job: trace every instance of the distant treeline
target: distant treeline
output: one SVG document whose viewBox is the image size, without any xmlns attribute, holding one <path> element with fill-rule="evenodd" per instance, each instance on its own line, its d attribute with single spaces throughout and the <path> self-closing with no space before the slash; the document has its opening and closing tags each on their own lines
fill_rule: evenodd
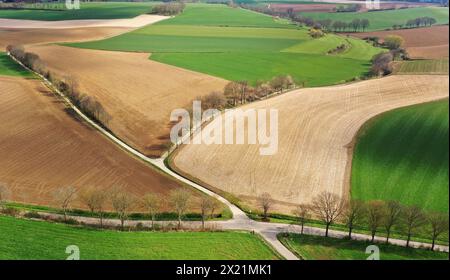
<svg viewBox="0 0 450 280">
<path fill-rule="evenodd" d="M 3 1 L 3 3 L 0 3 L 0 9 L 5 9 L 21 10 L 25 9 L 30 10 L 42 10 L 61 11 L 66 10 L 66 5 L 65 7 L 64 2 L 58 1 L 19 1 Z"/>
<path fill-rule="evenodd" d="M 182 2 L 168 2 L 166 3 L 155 6 L 152 10 L 152 13 L 161 15 L 170 16 L 176 15 L 181 13 L 184 9 L 186 5 Z"/>
<path fill-rule="evenodd" d="M 315 20 L 310 17 L 306 17 L 302 15 L 295 13 L 293 9 L 288 9 L 285 11 L 276 11 L 268 7 L 264 7 L 258 6 L 241 4 L 240 6 L 245 9 L 247 9 L 266 14 L 273 16 L 287 18 L 299 24 L 304 25 L 310 27 L 314 27 L 314 29 L 322 29 L 328 31 L 343 32 L 354 31 L 352 32 L 365 31 L 370 25 L 369 19 L 354 19 L 350 22 L 340 21 L 332 21 L 331 19 Z"/>
</svg>

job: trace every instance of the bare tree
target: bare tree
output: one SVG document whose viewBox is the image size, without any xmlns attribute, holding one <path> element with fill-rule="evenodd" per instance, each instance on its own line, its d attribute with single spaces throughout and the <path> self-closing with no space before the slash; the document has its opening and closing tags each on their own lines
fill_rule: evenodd
<svg viewBox="0 0 450 280">
<path fill-rule="evenodd" d="M 6 202 L 10 197 L 10 191 L 8 185 L 5 183 L 0 182 L 0 209 L 4 209 L 5 207 Z"/>
<path fill-rule="evenodd" d="M 312 209 L 315 214 L 326 224 L 325 236 L 328 237 L 329 227 L 339 218 L 342 213 L 344 209 L 345 203 L 340 197 L 332 193 L 326 191 L 321 193 L 313 199 L 312 205 Z"/>
<path fill-rule="evenodd" d="M 260 98 L 268 95 L 274 91 L 268 83 L 265 83 L 259 82 L 256 87 L 254 92 L 256 97 Z"/>
<path fill-rule="evenodd" d="M 368 19 L 362 19 L 361 22 L 361 26 L 364 33 L 365 29 L 369 27 L 370 25 L 370 23 Z"/>
<path fill-rule="evenodd" d="M 64 221 L 67 221 L 67 212 L 70 208 L 70 204 L 76 199 L 77 195 L 77 189 L 71 186 L 66 186 L 68 187 L 62 187 L 56 190 L 53 195 L 54 195 L 55 202 L 59 205 L 63 211 L 64 219 Z"/>
<path fill-rule="evenodd" d="M 294 80 L 291 75 L 287 75 L 283 77 L 283 86 L 285 89 L 289 89 L 294 86 L 295 86 L 295 84 Z"/>
<path fill-rule="evenodd" d="M 224 108 L 226 104 L 226 99 L 223 93 L 218 91 L 214 91 L 209 94 L 198 99 L 196 100 L 201 100 L 202 104 L 202 109 L 215 109 L 220 110 Z"/>
<path fill-rule="evenodd" d="M 219 209 L 221 205 L 219 201 L 216 199 L 212 199 L 211 201 L 211 205 L 209 217 L 212 218 L 214 218 L 214 214 L 216 209 Z"/>
<path fill-rule="evenodd" d="M 442 234 L 449 231 L 449 216 L 448 212 L 446 213 L 436 212 L 432 212 L 428 214 L 427 215 L 427 219 L 430 225 L 431 229 L 432 241 L 432 245 L 431 250 L 433 251 L 435 247 L 435 243 L 438 237 Z"/>
<path fill-rule="evenodd" d="M 272 205 L 272 199 L 270 194 L 266 192 L 264 193 L 262 193 L 258 198 L 258 202 L 263 211 L 263 220 L 266 221 L 268 220 L 268 212 L 270 209 Z"/>
<path fill-rule="evenodd" d="M 161 202 L 159 198 L 153 194 L 149 194 L 146 194 L 142 199 L 143 206 L 146 208 L 149 213 L 151 217 L 152 224 L 152 228 L 154 231 L 154 223 L 158 214 L 160 210 L 161 204 Z"/>
<path fill-rule="evenodd" d="M 93 213 L 97 212 L 99 216 L 100 227 L 102 228 L 103 226 L 103 220 L 104 210 L 105 204 L 107 200 L 107 196 L 105 191 L 100 189 L 92 188 L 81 193 L 81 197 L 80 197 L 83 202 L 90 210 Z"/>
<path fill-rule="evenodd" d="M 245 103 L 247 99 L 247 95 L 250 89 L 250 86 L 249 86 L 247 81 L 243 80 L 245 81 L 240 81 L 238 82 L 239 86 L 240 103 L 243 104 Z"/>
<path fill-rule="evenodd" d="M 207 218 L 213 206 L 214 202 L 212 197 L 205 195 L 203 195 L 200 201 L 201 214 L 202 220 L 202 229 L 205 229 L 205 221 Z"/>
<path fill-rule="evenodd" d="M 270 82 L 270 86 L 276 91 L 280 91 L 281 92 L 283 91 L 284 81 L 284 77 L 280 75 L 273 78 L 272 79 Z"/>
<path fill-rule="evenodd" d="M 398 223 L 401 216 L 401 210 L 402 208 L 399 202 L 395 201 L 389 201 L 385 203 L 385 218 L 383 222 L 387 235 L 386 238 L 386 243 L 389 243 L 389 240 L 392 228 L 394 226 Z"/>
<path fill-rule="evenodd" d="M 345 205 L 345 209 L 343 212 L 343 218 L 349 230 L 348 236 L 350 240 L 352 237 L 352 232 L 355 226 L 363 220 L 366 209 L 366 206 L 364 202 L 360 200 L 351 200 Z"/>
<path fill-rule="evenodd" d="M 392 62 L 394 58 L 392 53 L 390 52 L 386 52 L 388 53 L 380 53 L 374 56 L 371 61 L 372 63 L 371 70 L 370 70 L 372 75 L 377 75 L 377 76 L 390 74 L 393 71 L 391 63 Z"/>
<path fill-rule="evenodd" d="M 170 195 L 170 201 L 172 206 L 175 210 L 177 214 L 178 220 L 178 228 L 182 228 L 181 227 L 182 218 L 186 211 L 188 207 L 188 205 L 190 198 L 190 193 L 187 191 L 183 189 L 178 189 L 173 191 L 172 191 Z"/>
<path fill-rule="evenodd" d="M 237 106 L 240 95 L 240 84 L 236 82 L 230 82 L 225 86 L 224 90 L 224 94 L 228 101 L 232 106 Z"/>
<path fill-rule="evenodd" d="M 376 233 L 378 229 L 383 222 L 385 215 L 385 211 L 384 213 L 385 208 L 384 203 L 381 201 L 370 201 L 367 206 L 367 219 L 369 228 L 371 232 L 371 242 L 374 242 Z"/>
<path fill-rule="evenodd" d="M 301 227 L 301 234 L 303 234 L 304 230 L 304 226 L 306 222 L 311 216 L 311 206 L 305 204 L 301 204 L 297 206 L 297 207 L 293 212 L 294 214 L 297 218 Z"/>
<path fill-rule="evenodd" d="M 407 206 L 402 208 L 402 215 L 403 225 L 405 226 L 407 235 L 407 240 L 406 247 L 409 247 L 409 244 L 412 236 L 416 229 L 424 225 L 426 220 L 425 219 L 423 212 L 418 206 Z"/>
<path fill-rule="evenodd" d="M 112 190 L 111 197 L 111 202 L 114 209 L 116 211 L 121 223 L 121 229 L 123 232 L 124 228 L 125 221 L 128 217 L 129 211 L 131 207 L 135 202 L 135 198 L 121 187 L 116 187 Z"/>
</svg>

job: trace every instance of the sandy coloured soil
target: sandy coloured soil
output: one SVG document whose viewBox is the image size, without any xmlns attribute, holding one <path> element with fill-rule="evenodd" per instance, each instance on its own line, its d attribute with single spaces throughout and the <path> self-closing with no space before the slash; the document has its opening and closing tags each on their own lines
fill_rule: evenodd
<svg viewBox="0 0 450 280">
<path fill-rule="evenodd" d="M 294 204 L 311 202 L 312 198 L 323 191 L 328 191 L 344 197 L 349 196 L 349 184 L 351 160 L 351 144 L 360 127 L 369 119 L 383 112 L 400 107 L 448 97 L 449 83 L 448 76 L 427 75 L 417 76 L 405 76 L 401 75 L 331 87 L 303 89 L 291 92 L 266 100 L 244 106 L 243 109 L 279 109 L 279 140 L 278 151 L 275 155 L 263 156 L 259 153 L 260 145 L 219 145 L 191 144 L 183 146 L 174 159 L 174 166 L 184 173 L 189 174 L 214 187 L 238 196 L 247 204 L 254 205 L 254 198 L 264 192 L 269 192 L 277 202 L 273 211 L 290 214 Z M 208 127 L 215 127 L 221 121 L 215 120 Z"/>
<path fill-rule="evenodd" d="M 162 198 L 166 197 L 170 191 L 180 187 L 180 184 L 143 163 L 134 159 L 97 132 L 84 123 L 80 121 L 39 81 L 7 77 L 0 77 L 0 182 L 8 184 L 11 188 L 13 200 L 28 203 L 48 205 L 54 205 L 53 193 L 56 188 L 69 185 L 81 189 L 93 187 L 107 190 L 116 185 L 123 186 L 132 193 L 138 196 L 151 192 L 160 194 Z M 74 206 L 81 206 L 79 201 Z"/>
<path fill-rule="evenodd" d="M 20 20 L 16 19 L 4 19 L 0 18 L 0 28 L 9 28 L 32 29 L 62 29 L 75 28 L 98 27 L 119 27 L 138 28 L 147 25 L 169 18 L 169 17 L 157 15 L 140 15 L 136 17 L 129 19 L 117 19 L 95 20 L 75 20 L 53 21 Z"/>
<path fill-rule="evenodd" d="M 76 42 L 98 40 L 109 37 L 112 37 L 132 30 L 128 27 L 98 27 L 96 28 L 56 29 L 27 29 L 5 28 L 0 28 L 0 51 L 4 51 L 7 45 L 12 44 L 30 45 L 31 44 L 40 44 L 56 42 Z"/>
<path fill-rule="evenodd" d="M 405 41 L 404 47 L 405 47 L 412 58 L 419 58 L 436 59 L 449 57 L 449 25 L 444 25 L 440 26 L 437 26 L 421 28 L 407 29 L 387 31 L 383 31 L 359 33 L 352 33 L 348 35 L 363 38 L 373 36 L 375 37 L 384 38 L 389 35 L 397 35 L 403 37 Z"/>
<path fill-rule="evenodd" d="M 81 49 L 58 46 L 34 46 L 27 49 L 38 54 L 49 67 L 57 72 L 72 76 L 79 82 L 82 93 L 94 96 L 103 104 L 109 114 L 113 117 L 109 124 L 109 128 L 120 138 L 132 146 L 149 156 L 160 156 L 166 149 L 165 143 L 169 142 L 170 124 L 170 114 L 173 109 L 193 107 L 191 101 L 199 96 L 208 94 L 212 91 L 223 89 L 227 81 L 222 79 L 160 63 L 149 60 L 149 54 L 102 51 Z"/>
</svg>

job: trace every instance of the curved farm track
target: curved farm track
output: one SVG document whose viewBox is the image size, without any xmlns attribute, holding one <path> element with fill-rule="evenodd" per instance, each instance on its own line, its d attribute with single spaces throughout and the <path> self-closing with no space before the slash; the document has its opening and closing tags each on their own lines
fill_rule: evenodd
<svg viewBox="0 0 450 280">
<path fill-rule="evenodd" d="M 311 202 L 313 197 L 323 191 L 328 191 L 345 197 L 349 195 L 349 183 L 352 140 L 360 128 L 366 121 L 383 112 L 396 108 L 444 98 L 448 97 L 449 84 L 448 76 L 429 75 L 409 76 L 402 75 L 337 86 L 296 90 L 277 97 L 244 106 L 243 109 L 279 109 L 279 152 L 271 156 L 263 156 L 259 154 L 260 145 L 184 145 L 173 161 L 177 168 L 216 188 L 240 196 L 249 206 L 254 206 L 256 196 L 268 191 L 277 202 L 273 211 L 290 214 L 294 204 Z M 218 125 L 219 120 L 215 120 L 210 126 Z"/>
</svg>

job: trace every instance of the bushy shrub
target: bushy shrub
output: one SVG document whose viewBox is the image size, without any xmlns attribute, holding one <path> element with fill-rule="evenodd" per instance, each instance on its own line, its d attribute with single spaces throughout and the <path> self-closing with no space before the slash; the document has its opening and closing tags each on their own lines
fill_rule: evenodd
<svg viewBox="0 0 450 280">
<path fill-rule="evenodd" d="M 20 211 L 18 209 L 10 207 L 4 207 L 1 211 L 2 214 L 15 217 L 19 215 Z"/>
<path fill-rule="evenodd" d="M 152 13 L 162 15 L 169 16 L 176 15 L 180 13 L 184 10 L 185 6 L 185 4 L 180 2 L 176 2 L 174 3 L 166 3 L 155 6 L 152 10 Z"/>
<path fill-rule="evenodd" d="M 24 215 L 25 218 L 36 219 L 40 219 L 43 217 L 40 214 L 34 211 L 29 211 L 31 212 L 26 212 Z"/>
<path fill-rule="evenodd" d="M 371 74 L 375 76 L 386 75 L 392 73 L 392 67 L 391 63 L 393 60 L 393 55 L 390 51 L 385 53 L 381 53 L 374 56 L 371 61 L 372 61 Z"/>
</svg>

